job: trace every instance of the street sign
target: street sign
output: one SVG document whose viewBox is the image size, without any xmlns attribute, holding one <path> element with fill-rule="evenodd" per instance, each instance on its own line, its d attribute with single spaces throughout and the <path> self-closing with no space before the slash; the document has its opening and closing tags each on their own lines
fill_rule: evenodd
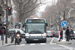
<svg viewBox="0 0 75 50">
<path fill-rule="evenodd" d="M 63 27 L 67 27 L 67 21 L 62 21 L 61 26 Z"/>
</svg>

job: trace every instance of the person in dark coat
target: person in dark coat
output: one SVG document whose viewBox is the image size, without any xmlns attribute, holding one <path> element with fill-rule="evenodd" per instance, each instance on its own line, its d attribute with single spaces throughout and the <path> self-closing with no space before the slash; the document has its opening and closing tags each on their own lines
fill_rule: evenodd
<svg viewBox="0 0 75 50">
<path fill-rule="evenodd" d="M 3 24 L 0 24 L 0 28 L 1 40 L 4 40 L 4 32 L 5 28 L 1 25 Z"/>
<path fill-rule="evenodd" d="M 71 28 L 67 27 L 66 34 L 66 41 L 69 41 L 70 37 L 70 30 L 69 29 Z"/>
<path fill-rule="evenodd" d="M 1 32 L 2 28 L 2 24 L 0 22 L 0 36 L 2 33 Z"/>
<path fill-rule="evenodd" d="M 71 29 L 70 33 L 73 34 L 73 29 Z"/>
<path fill-rule="evenodd" d="M 64 38 L 62 38 L 63 36 L 63 27 L 60 31 L 60 38 L 58 42 L 62 41 L 60 40 Z"/>
</svg>

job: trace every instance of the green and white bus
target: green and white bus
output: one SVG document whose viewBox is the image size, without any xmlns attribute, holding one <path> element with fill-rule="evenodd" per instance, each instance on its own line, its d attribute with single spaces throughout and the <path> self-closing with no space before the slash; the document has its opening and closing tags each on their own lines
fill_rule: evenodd
<svg viewBox="0 0 75 50">
<path fill-rule="evenodd" d="M 25 39 L 27 43 L 30 43 L 32 41 L 41 41 L 46 42 L 46 26 L 48 26 L 48 24 L 47 24 L 45 19 L 26 19 L 25 22 Z"/>
</svg>

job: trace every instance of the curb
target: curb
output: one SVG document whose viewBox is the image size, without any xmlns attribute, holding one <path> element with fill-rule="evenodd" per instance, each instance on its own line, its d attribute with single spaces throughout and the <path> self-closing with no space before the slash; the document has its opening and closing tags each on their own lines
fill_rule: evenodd
<svg viewBox="0 0 75 50">
<path fill-rule="evenodd" d="M 57 42 L 57 44 L 64 44 L 62 45 L 67 44 L 73 44 L 70 42 Z"/>
</svg>

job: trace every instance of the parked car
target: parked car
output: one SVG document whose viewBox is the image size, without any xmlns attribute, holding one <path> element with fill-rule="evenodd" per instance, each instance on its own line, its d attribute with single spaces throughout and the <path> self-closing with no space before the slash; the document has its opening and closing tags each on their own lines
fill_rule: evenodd
<svg viewBox="0 0 75 50">
<path fill-rule="evenodd" d="M 71 41 L 73 39 L 75 39 L 75 31 L 72 31 L 74 32 L 70 34 Z"/>
<path fill-rule="evenodd" d="M 47 37 L 51 37 L 51 33 L 53 33 L 51 31 L 47 31 Z"/>
<path fill-rule="evenodd" d="M 59 37 L 59 31 L 51 31 L 51 35 L 49 36 L 54 37 Z"/>
<path fill-rule="evenodd" d="M 55 37 L 55 35 L 54 31 L 51 31 L 51 33 L 50 37 Z"/>
<path fill-rule="evenodd" d="M 15 34 L 15 30 L 11 29 L 9 29 L 8 32 L 7 36 L 9 37 Z"/>
<path fill-rule="evenodd" d="M 15 32 L 16 34 L 19 30 L 23 38 L 25 38 L 25 32 L 20 29 L 9 29 L 8 32 L 16 31 Z"/>
<path fill-rule="evenodd" d="M 54 33 L 55 37 L 59 37 L 59 31 L 54 31 Z"/>
</svg>

